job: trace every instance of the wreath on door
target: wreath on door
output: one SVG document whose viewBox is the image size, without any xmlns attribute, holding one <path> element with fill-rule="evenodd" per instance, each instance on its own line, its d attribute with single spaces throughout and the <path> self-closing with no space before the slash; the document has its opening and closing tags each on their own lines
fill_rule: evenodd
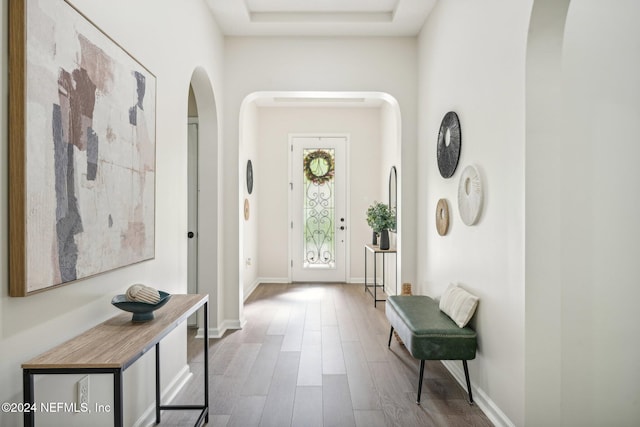
<svg viewBox="0 0 640 427">
<path fill-rule="evenodd" d="M 321 185 L 333 179 L 335 171 L 335 166 L 333 157 L 329 152 L 322 150 L 317 150 L 305 156 L 303 165 L 304 173 L 307 179 L 317 185 Z"/>
</svg>

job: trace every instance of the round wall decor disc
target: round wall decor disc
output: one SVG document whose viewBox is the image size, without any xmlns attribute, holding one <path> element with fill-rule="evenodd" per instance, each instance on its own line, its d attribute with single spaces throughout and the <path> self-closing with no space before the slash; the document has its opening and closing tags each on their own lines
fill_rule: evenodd
<svg viewBox="0 0 640 427">
<path fill-rule="evenodd" d="M 249 200 L 247 199 L 245 199 L 244 204 L 244 218 L 245 220 L 249 220 L 250 214 L 250 209 Z"/>
<path fill-rule="evenodd" d="M 463 171 L 460 178 L 458 189 L 458 203 L 460 215 L 464 223 L 469 226 L 475 224 L 479 217 L 481 211 L 483 198 L 483 189 L 480 174 L 477 168 L 472 165 L 468 165 Z"/>
<path fill-rule="evenodd" d="M 451 111 L 444 116 L 441 124 L 438 136 L 437 149 L 437 158 L 438 166 L 441 176 L 445 178 L 451 177 L 454 173 L 457 167 L 459 159 L 461 147 L 461 130 L 458 116 L 455 112 Z"/>
<path fill-rule="evenodd" d="M 246 180 L 247 190 L 249 194 L 251 194 L 253 190 L 253 172 L 252 161 L 248 159 L 246 169 Z"/>
<path fill-rule="evenodd" d="M 447 234 L 449 225 L 449 211 L 448 204 L 446 199 L 440 199 L 437 204 L 436 211 L 436 227 L 439 235 L 443 236 Z"/>
</svg>

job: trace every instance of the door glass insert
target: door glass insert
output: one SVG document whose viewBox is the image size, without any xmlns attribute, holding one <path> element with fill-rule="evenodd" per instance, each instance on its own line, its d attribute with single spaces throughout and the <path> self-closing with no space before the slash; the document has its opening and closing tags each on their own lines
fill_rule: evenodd
<svg viewBox="0 0 640 427">
<path fill-rule="evenodd" d="M 335 206 L 334 193 L 335 149 L 303 149 L 303 182 L 304 194 L 303 221 L 304 227 L 303 252 L 304 268 L 335 268 Z"/>
</svg>

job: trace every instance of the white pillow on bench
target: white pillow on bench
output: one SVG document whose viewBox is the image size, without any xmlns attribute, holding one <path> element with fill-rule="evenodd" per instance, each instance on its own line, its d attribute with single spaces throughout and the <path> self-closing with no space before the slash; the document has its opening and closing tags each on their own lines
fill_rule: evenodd
<svg viewBox="0 0 640 427">
<path fill-rule="evenodd" d="M 457 285 L 455 284 L 450 284 L 440 299 L 439 308 L 446 314 L 461 328 L 465 327 L 473 316 L 478 304 L 479 298 L 471 294 Z"/>
</svg>

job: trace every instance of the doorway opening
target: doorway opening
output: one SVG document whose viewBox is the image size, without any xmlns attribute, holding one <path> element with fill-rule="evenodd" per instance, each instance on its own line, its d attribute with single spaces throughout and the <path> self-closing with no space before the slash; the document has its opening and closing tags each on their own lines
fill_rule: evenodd
<svg viewBox="0 0 640 427">
<path fill-rule="evenodd" d="M 188 196 L 187 233 L 187 260 L 188 264 L 187 285 L 187 293 L 192 294 L 198 294 L 198 196 L 199 192 L 198 171 L 198 114 L 197 105 L 193 91 L 193 87 L 189 85 L 188 120 L 188 136 L 187 140 L 188 146 L 187 150 Z M 193 314 L 187 321 L 189 327 L 198 327 L 197 315 Z"/>
<path fill-rule="evenodd" d="M 349 136 L 349 180 L 347 188 L 346 212 L 335 217 L 334 232 L 339 233 L 343 217 L 345 230 L 346 273 L 341 281 L 348 283 L 364 283 L 364 273 L 360 243 L 369 242 L 371 233 L 363 217 L 366 207 L 375 200 L 387 201 L 388 197 L 388 172 L 393 165 L 398 170 L 397 189 L 397 213 L 402 216 L 402 175 L 401 122 L 399 105 L 393 96 L 382 92 L 287 92 L 254 92 L 243 100 L 240 110 L 238 161 L 238 195 L 239 286 L 240 306 L 260 283 L 288 283 L 297 279 L 291 272 L 292 252 L 300 253 L 288 239 L 291 225 L 291 209 L 288 199 L 293 181 L 290 175 L 290 136 Z M 245 174 L 247 161 L 252 160 L 254 175 L 254 193 L 248 192 Z M 398 274 L 401 273 L 401 248 L 402 220 L 394 237 L 398 248 Z M 356 122 L 358 129 L 353 135 L 348 128 Z M 342 124 L 334 127 L 330 126 L 331 119 Z M 354 212 L 354 220 L 350 221 L 349 211 Z M 375 139 L 377 146 L 368 147 Z M 322 258 L 316 249 L 316 257 Z"/>
<path fill-rule="evenodd" d="M 218 164 L 218 123 L 216 101 L 210 79 L 205 70 L 199 66 L 194 71 L 191 77 L 188 96 L 188 117 L 186 118 L 188 167 L 188 186 L 187 229 L 183 230 L 187 253 L 188 293 L 209 294 L 209 337 L 219 337 L 218 330 L 221 320 L 218 254 L 218 199 L 219 167 L 210 167 Z M 201 318 L 191 320 L 192 326 L 204 324 Z M 205 336 L 199 325 L 198 337 Z"/>
</svg>

